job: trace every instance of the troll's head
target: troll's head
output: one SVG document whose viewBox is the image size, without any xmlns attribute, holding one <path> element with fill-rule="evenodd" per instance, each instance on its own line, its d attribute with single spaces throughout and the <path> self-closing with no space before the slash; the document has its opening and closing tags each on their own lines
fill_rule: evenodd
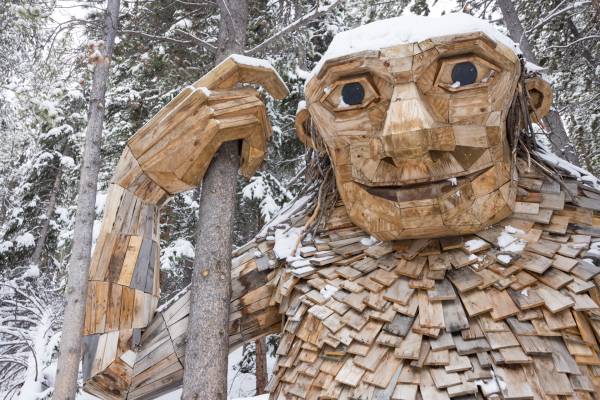
<svg viewBox="0 0 600 400">
<path fill-rule="evenodd" d="M 549 85 L 538 77 L 521 80 L 521 62 L 513 42 L 486 22 L 463 14 L 453 14 L 442 18 L 404 17 L 375 22 L 337 35 L 306 83 L 306 108 L 297 114 L 297 129 L 300 137 L 306 143 L 328 153 L 333 166 L 338 190 L 353 222 L 377 238 L 385 240 L 449 236 L 476 232 L 510 215 L 516 199 L 516 177 L 507 132 L 507 117 L 513 100 L 523 84 L 528 88 L 532 115 L 540 117 L 550 109 L 551 93 Z"/>
</svg>

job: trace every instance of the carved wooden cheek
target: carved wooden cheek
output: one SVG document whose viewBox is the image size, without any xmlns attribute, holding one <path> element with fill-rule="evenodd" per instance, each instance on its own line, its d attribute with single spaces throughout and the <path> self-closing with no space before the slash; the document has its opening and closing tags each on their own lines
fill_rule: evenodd
<svg viewBox="0 0 600 400">
<path fill-rule="evenodd" d="M 324 74 L 321 82 L 325 85 L 320 101 L 309 104 L 309 110 L 327 146 L 335 168 L 338 188 L 353 222 L 380 239 L 387 240 L 426 237 L 442 237 L 476 232 L 511 214 L 515 196 L 515 184 L 511 176 L 510 154 L 506 138 L 505 119 L 518 77 L 518 65 L 505 57 L 496 65 L 486 60 L 497 56 L 491 48 L 485 60 L 480 53 L 486 47 L 479 44 L 478 55 L 468 48 L 462 54 L 446 56 L 439 50 L 421 52 L 418 46 L 382 51 L 377 57 L 364 56 L 361 65 L 355 60 L 333 66 Z M 407 57 L 407 48 L 417 53 Z M 344 95 L 358 92 L 358 96 L 353 97 Z M 401 62 L 393 57 L 402 54 Z"/>
</svg>

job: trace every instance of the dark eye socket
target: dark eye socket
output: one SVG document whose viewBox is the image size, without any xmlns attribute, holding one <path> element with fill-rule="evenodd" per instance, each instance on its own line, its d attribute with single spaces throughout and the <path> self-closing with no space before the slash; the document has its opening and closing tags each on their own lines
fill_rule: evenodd
<svg viewBox="0 0 600 400">
<path fill-rule="evenodd" d="M 476 81 L 478 73 L 476 66 L 470 62 L 462 62 L 455 65 L 452 70 L 451 77 L 453 82 L 460 82 L 461 86 L 472 84 Z"/>
<path fill-rule="evenodd" d="M 341 94 L 342 94 L 342 98 L 345 104 L 352 106 L 361 104 L 363 101 L 365 96 L 365 92 L 363 87 L 360 83 L 356 82 L 351 82 L 353 83 L 348 83 L 343 86 Z"/>
</svg>

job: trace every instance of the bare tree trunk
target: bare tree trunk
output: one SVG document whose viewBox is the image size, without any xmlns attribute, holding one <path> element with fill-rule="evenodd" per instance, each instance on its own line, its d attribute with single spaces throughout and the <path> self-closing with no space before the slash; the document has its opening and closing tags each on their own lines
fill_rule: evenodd
<svg viewBox="0 0 600 400">
<path fill-rule="evenodd" d="M 265 337 L 261 337 L 261 338 L 255 341 L 256 352 L 255 353 L 255 360 L 256 382 L 256 395 L 264 394 L 268 379 L 266 359 L 266 342 Z"/>
<path fill-rule="evenodd" d="M 118 29 L 118 24 L 120 0 L 108 0 L 105 18 L 105 51 L 102 56 L 93 58 L 96 64 L 94 69 L 82 169 L 80 174 L 79 191 L 74 229 L 74 239 L 68 271 L 68 281 L 65 293 L 66 303 L 56 378 L 56 383 L 53 398 L 63 400 L 74 400 L 77 389 L 77 380 L 82 340 L 88 272 L 91 255 L 93 222 L 95 218 L 95 206 L 98 174 L 101 164 L 100 150 L 102 141 L 102 130 L 105 111 L 105 97 L 114 42 Z"/>
<path fill-rule="evenodd" d="M 558 111 L 552 109 L 544 119 L 544 123 L 550 128 L 550 140 L 554 152 L 568 161 L 576 165 L 580 165 L 579 157 L 576 150 L 570 141 L 563 123 Z M 510 37 L 519 44 L 522 51 L 527 60 L 537 64 L 538 62 L 531 45 L 520 21 L 512 0 L 497 0 L 497 3 L 501 10 L 506 27 L 508 28 Z"/>
<path fill-rule="evenodd" d="M 42 222 L 39 235 L 34 252 L 31 258 L 31 263 L 39 266 L 41 261 L 41 256 L 50 231 L 50 221 L 55 212 L 58 194 L 63 173 L 62 167 L 59 163 L 48 203 L 45 214 L 45 218 Z"/>
<path fill-rule="evenodd" d="M 233 220 L 236 208 L 237 173 L 240 161 L 239 144 L 235 142 L 227 142 L 220 148 L 207 171 L 202 186 L 196 241 L 195 259 L 191 285 L 190 313 L 187 337 L 182 399 L 187 400 L 207 399 L 216 400 L 225 400 L 227 396 L 227 388 L 229 311 L 231 291 L 231 260 Z M 218 0 L 221 21 L 218 46 L 217 63 L 230 54 L 243 51 L 245 45 L 248 13 L 247 0 Z"/>
</svg>

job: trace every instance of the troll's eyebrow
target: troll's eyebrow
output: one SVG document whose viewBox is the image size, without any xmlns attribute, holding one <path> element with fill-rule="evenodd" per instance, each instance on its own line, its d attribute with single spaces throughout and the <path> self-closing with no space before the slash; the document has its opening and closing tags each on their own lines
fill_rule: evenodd
<svg viewBox="0 0 600 400">
<path fill-rule="evenodd" d="M 338 57 L 327 60 L 320 69 L 318 74 L 316 76 L 317 79 L 321 79 L 333 68 L 338 67 L 343 64 L 345 64 L 345 70 L 356 72 L 356 68 L 362 68 L 366 70 L 370 69 L 361 63 L 357 65 L 353 63 L 359 61 L 363 61 L 368 59 L 372 59 L 375 61 L 381 61 L 380 56 L 381 55 L 379 50 L 369 50 Z"/>
</svg>

